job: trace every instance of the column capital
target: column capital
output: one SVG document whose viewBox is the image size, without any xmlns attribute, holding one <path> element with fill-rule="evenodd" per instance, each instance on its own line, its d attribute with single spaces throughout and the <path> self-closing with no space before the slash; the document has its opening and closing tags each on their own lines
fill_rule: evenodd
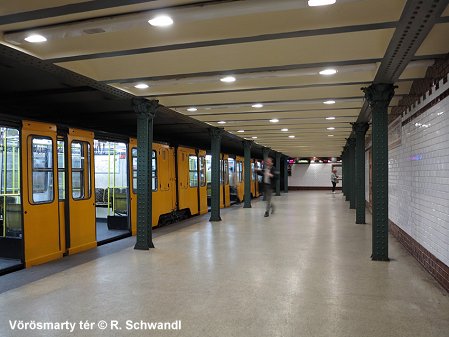
<svg viewBox="0 0 449 337">
<path fill-rule="evenodd" d="M 365 95 L 365 98 L 369 104 L 373 111 L 373 112 L 379 110 L 384 111 L 388 106 L 391 100 L 394 95 L 394 89 L 398 87 L 392 84 L 382 83 L 372 84 L 368 87 L 361 88 Z"/>
<path fill-rule="evenodd" d="M 132 101 L 134 110 L 137 114 L 138 116 L 142 116 L 146 117 L 150 119 L 154 119 L 156 112 L 156 111 L 159 106 L 159 101 L 157 100 L 148 100 L 141 98 L 134 98 Z"/>
<path fill-rule="evenodd" d="M 350 123 L 352 124 L 352 128 L 353 130 L 356 134 L 360 134 L 365 135 L 365 134 L 369 128 L 369 124 L 366 122 L 358 122 L 354 123 Z"/>
<path fill-rule="evenodd" d="M 209 133 L 212 138 L 222 139 L 221 138 L 224 132 L 224 130 L 223 128 L 211 127 L 209 129 Z"/>
<path fill-rule="evenodd" d="M 348 138 L 347 141 L 348 147 L 352 147 L 355 146 L 356 142 L 356 139 L 354 138 Z"/>
<path fill-rule="evenodd" d="M 254 141 L 249 140 L 245 139 L 241 141 L 243 142 L 242 143 L 244 147 L 248 147 L 250 148 L 254 145 Z"/>
</svg>

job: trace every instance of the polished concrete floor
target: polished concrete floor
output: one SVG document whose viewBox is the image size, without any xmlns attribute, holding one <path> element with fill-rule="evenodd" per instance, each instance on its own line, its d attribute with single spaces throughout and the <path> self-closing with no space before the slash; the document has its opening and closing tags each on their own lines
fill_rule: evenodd
<svg viewBox="0 0 449 337">
<path fill-rule="evenodd" d="M 267 218 L 263 217 L 264 205 L 261 201 L 253 202 L 253 208 L 247 210 L 236 205 L 221 212 L 222 222 L 208 223 L 208 215 L 188 220 L 190 225 L 156 237 L 154 241 L 156 248 L 149 251 L 137 251 L 132 248 L 132 237 L 127 247 L 60 271 L 0 294 L 0 336 L 258 336 L 357 336 L 449 336 L 449 296 L 394 239 L 390 238 L 390 262 L 374 262 L 370 261 L 371 247 L 371 226 L 354 224 L 354 212 L 340 194 L 325 192 L 291 192 L 280 197 L 273 197 L 276 207 L 276 213 Z M 59 330 L 47 331 L 11 331 L 9 320 L 45 322 L 76 322 L 77 326 L 73 333 Z M 126 320 L 152 322 L 170 322 L 181 319 L 182 330 L 162 331 L 126 330 Z M 79 330 L 80 320 L 93 322 L 117 320 L 122 330 L 101 330 L 96 326 L 91 330 Z M 32 268 L 17 275 L 34 272 Z"/>
</svg>

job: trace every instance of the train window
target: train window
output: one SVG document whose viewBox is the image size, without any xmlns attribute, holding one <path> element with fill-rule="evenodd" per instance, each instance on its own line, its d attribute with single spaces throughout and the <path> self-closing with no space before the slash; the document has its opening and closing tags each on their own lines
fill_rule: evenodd
<svg viewBox="0 0 449 337">
<path fill-rule="evenodd" d="M 223 160 L 220 160 L 220 185 L 223 185 L 223 180 L 224 182 L 223 175 L 224 169 L 223 167 L 224 163 L 223 165 Z"/>
<path fill-rule="evenodd" d="M 53 181 L 53 143 L 52 139 L 45 137 L 32 137 L 32 203 L 49 203 L 54 200 Z"/>
<path fill-rule="evenodd" d="M 241 183 L 243 180 L 243 165 L 241 161 L 238 161 L 237 164 L 237 178 L 239 183 Z"/>
<path fill-rule="evenodd" d="M 91 186 L 90 163 L 90 145 L 88 142 L 76 141 L 71 142 L 72 180 L 72 195 L 73 199 L 89 199 L 90 197 Z"/>
<path fill-rule="evenodd" d="M 201 156 L 200 159 L 200 186 L 206 186 L 206 160 L 204 156 Z"/>
<path fill-rule="evenodd" d="M 189 155 L 189 186 L 192 187 L 198 187 L 198 160 L 197 156 Z"/>
<path fill-rule="evenodd" d="M 59 200 L 64 200 L 65 198 L 65 142 L 62 140 L 58 140 L 57 143 L 58 166 L 58 184 L 59 196 Z"/>
<path fill-rule="evenodd" d="M 156 151 L 153 150 L 152 153 L 152 191 L 157 191 L 157 178 L 157 158 Z"/>
<path fill-rule="evenodd" d="M 254 163 L 251 163 L 251 167 L 252 177 L 253 180 L 257 180 L 257 172 L 256 174 Z"/>
<path fill-rule="evenodd" d="M 133 147 L 131 151 L 132 157 L 132 178 L 133 180 L 132 185 L 133 191 L 136 195 L 137 191 L 137 148 Z"/>
<path fill-rule="evenodd" d="M 137 148 L 132 148 L 132 169 L 133 185 L 133 189 L 134 193 L 137 193 Z M 157 158 L 156 151 L 152 150 L 152 191 L 157 191 Z"/>
<path fill-rule="evenodd" d="M 224 173 L 224 184 L 227 185 L 229 184 L 229 176 L 228 161 L 226 158 L 224 161 L 224 167 L 223 165 Z"/>
</svg>

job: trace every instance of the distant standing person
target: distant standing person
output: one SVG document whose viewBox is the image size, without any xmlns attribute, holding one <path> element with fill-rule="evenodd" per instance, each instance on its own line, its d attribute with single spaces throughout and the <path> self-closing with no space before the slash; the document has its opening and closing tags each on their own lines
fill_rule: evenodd
<svg viewBox="0 0 449 337">
<path fill-rule="evenodd" d="M 272 158 L 268 157 L 264 164 L 264 170 L 257 170 L 258 174 L 263 176 L 264 194 L 265 199 L 266 203 L 266 209 L 264 217 L 268 217 L 270 209 L 272 214 L 274 211 L 274 206 L 271 201 L 273 188 L 274 188 L 276 180 L 278 177 L 279 173 L 273 165 L 273 161 Z"/>
<path fill-rule="evenodd" d="M 338 183 L 338 179 L 337 170 L 335 169 L 333 169 L 331 175 L 332 191 L 332 193 L 335 193 L 336 184 Z"/>
</svg>

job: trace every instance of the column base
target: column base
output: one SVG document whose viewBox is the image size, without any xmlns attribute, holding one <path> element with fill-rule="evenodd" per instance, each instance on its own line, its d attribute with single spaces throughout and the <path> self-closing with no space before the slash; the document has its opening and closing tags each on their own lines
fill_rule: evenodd
<svg viewBox="0 0 449 337">
<path fill-rule="evenodd" d="M 208 220 L 211 222 L 215 222 L 220 221 L 222 220 L 220 216 L 210 216 L 212 217 Z"/>
<path fill-rule="evenodd" d="M 151 248 L 155 248 L 155 247 L 152 241 L 151 240 L 148 244 L 136 243 L 136 245 L 134 247 L 135 250 L 149 250 Z"/>
<path fill-rule="evenodd" d="M 247 205 L 249 204 L 244 204 L 243 208 L 252 208 L 252 205 L 251 204 Z"/>
<path fill-rule="evenodd" d="M 371 257 L 372 261 L 381 261 L 388 262 L 391 260 L 387 257 L 375 257 L 373 256 Z"/>
</svg>

